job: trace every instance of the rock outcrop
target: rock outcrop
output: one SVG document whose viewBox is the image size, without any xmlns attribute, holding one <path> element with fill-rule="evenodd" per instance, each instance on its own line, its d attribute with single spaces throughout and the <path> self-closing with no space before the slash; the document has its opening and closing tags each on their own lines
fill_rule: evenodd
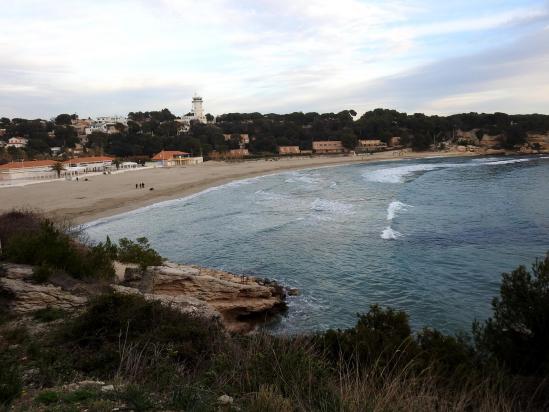
<svg viewBox="0 0 549 412">
<path fill-rule="evenodd" d="M 82 306 L 87 302 L 86 298 L 63 290 L 59 287 L 49 284 L 35 284 L 28 281 L 31 276 L 33 271 L 32 267 L 24 265 L 3 264 L 4 275 L 0 279 L 0 294 L 8 307 L 12 312 L 20 314 L 28 314 L 38 310 L 50 307 L 66 310 L 73 310 Z"/>
<path fill-rule="evenodd" d="M 186 265 L 181 265 L 167 262 L 162 266 L 150 267 L 143 271 L 134 265 L 124 265 L 117 262 L 117 278 L 110 287 L 119 293 L 130 294 L 138 294 L 149 300 L 157 300 L 180 311 L 219 320 L 224 324 L 227 330 L 237 332 L 249 332 L 259 323 L 268 320 L 278 313 L 286 309 L 284 289 L 275 282 L 237 275 L 222 271 Z M 72 279 L 51 279 L 48 283 L 38 284 L 32 281 L 33 267 L 26 265 L 2 264 L 3 273 L 0 279 L 0 298 L 14 313 L 27 314 L 48 307 L 71 310 L 82 307 L 91 295 L 100 293 L 105 289 L 100 285 L 94 285 Z"/>
<path fill-rule="evenodd" d="M 180 265 L 172 263 L 167 263 L 162 266 L 149 267 L 142 275 L 138 281 L 129 280 L 139 278 L 132 269 L 128 271 L 127 280 L 124 284 L 143 294 L 148 299 L 159 300 L 166 304 L 170 304 L 185 312 L 201 313 L 209 317 L 219 317 L 229 331 L 245 332 L 251 330 L 257 322 L 266 320 L 286 309 L 284 288 L 273 282 L 246 276 L 241 276 L 222 271 L 186 265 Z M 132 293 L 126 288 L 124 293 Z M 115 288 L 122 292 L 120 287 Z"/>
</svg>

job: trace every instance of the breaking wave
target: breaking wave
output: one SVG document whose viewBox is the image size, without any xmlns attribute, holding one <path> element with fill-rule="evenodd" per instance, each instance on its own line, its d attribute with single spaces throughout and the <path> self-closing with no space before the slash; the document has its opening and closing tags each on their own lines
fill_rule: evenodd
<svg viewBox="0 0 549 412">
<path fill-rule="evenodd" d="M 422 174 L 431 171 L 440 169 L 494 166 L 518 163 L 533 161 L 543 159 L 543 157 L 536 157 L 534 158 L 506 159 L 507 160 L 482 159 L 473 159 L 472 161 L 464 163 L 425 163 L 387 168 L 379 169 L 371 171 L 366 171 L 362 174 L 365 179 L 372 182 L 387 183 L 404 183 L 406 178 L 415 174 Z"/>
<path fill-rule="evenodd" d="M 348 214 L 352 213 L 353 206 L 349 204 L 337 201 L 317 198 L 311 204 L 311 210 L 318 212 L 326 212 L 334 214 Z"/>
<path fill-rule="evenodd" d="M 400 232 L 394 230 L 389 226 L 383 230 L 381 234 L 381 238 L 385 240 L 395 240 L 403 236 Z"/>
<path fill-rule="evenodd" d="M 412 207 L 399 201 L 394 201 L 389 204 L 387 211 L 387 220 L 393 220 L 396 215 L 397 212 L 407 210 L 407 207 Z"/>
</svg>

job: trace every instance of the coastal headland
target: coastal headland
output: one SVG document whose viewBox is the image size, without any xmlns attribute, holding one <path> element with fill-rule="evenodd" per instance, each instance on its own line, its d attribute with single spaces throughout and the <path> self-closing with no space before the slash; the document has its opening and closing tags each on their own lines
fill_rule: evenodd
<svg viewBox="0 0 549 412">
<path fill-rule="evenodd" d="M 409 151 L 399 152 L 387 151 L 370 155 L 297 157 L 230 162 L 210 161 L 197 166 L 145 169 L 129 172 L 90 176 L 87 181 L 83 179 L 76 181 L 61 180 L 21 186 L 0 188 L 0 213 L 16 209 L 36 209 L 59 218 L 68 219 L 77 224 L 81 224 L 132 210 L 163 201 L 188 196 L 209 188 L 237 180 L 286 171 L 327 166 L 378 161 L 398 160 L 415 158 L 473 156 L 479 154 L 458 152 L 413 152 Z M 135 188 L 138 183 L 145 183 L 145 188 Z"/>
</svg>

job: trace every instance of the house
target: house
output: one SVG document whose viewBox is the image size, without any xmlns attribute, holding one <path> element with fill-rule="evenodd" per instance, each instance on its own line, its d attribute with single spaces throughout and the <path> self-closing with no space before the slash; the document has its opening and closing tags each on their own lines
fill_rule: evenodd
<svg viewBox="0 0 549 412">
<path fill-rule="evenodd" d="M 238 149 L 233 149 L 229 151 L 229 156 L 235 158 L 241 158 L 249 155 L 249 153 L 248 149 L 242 148 Z"/>
<path fill-rule="evenodd" d="M 378 151 L 383 149 L 387 147 L 385 143 L 378 139 L 362 139 L 358 140 L 358 145 L 355 150 L 355 151 L 359 152 L 370 151 Z"/>
<path fill-rule="evenodd" d="M 313 148 L 313 152 L 317 154 L 336 154 L 344 152 L 344 148 L 341 141 L 312 141 Z"/>
<path fill-rule="evenodd" d="M 165 167 L 182 166 L 191 165 L 195 165 L 203 162 L 203 157 L 193 157 L 190 153 L 179 151 L 162 151 L 153 156 L 152 161 L 156 163 L 157 166 Z"/>
<path fill-rule="evenodd" d="M 52 166 L 58 162 L 51 160 L 32 160 L 30 161 L 18 161 L 0 165 L 0 181 L 27 180 L 48 180 L 58 178 L 57 172 L 52 170 Z M 85 157 L 70 159 L 62 162 L 65 169 L 60 173 L 60 177 L 75 177 L 83 174 L 95 172 L 102 172 L 108 170 L 112 164 L 113 158 L 102 156 L 96 157 Z"/>
<path fill-rule="evenodd" d="M 300 154 L 300 150 L 299 146 L 279 146 L 278 149 L 278 153 L 282 155 Z"/>
<path fill-rule="evenodd" d="M 94 156 L 90 157 L 82 157 L 70 159 L 63 162 L 65 169 L 64 173 L 61 175 L 67 177 L 72 176 L 78 176 L 82 174 L 90 173 L 95 172 L 103 172 L 111 169 L 112 163 L 115 158 L 104 156 Z"/>
<path fill-rule="evenodd" d="M 10 147 L 21 148 L 26 147 L 28 143 L 28 139 L 21 137 L 13 137 L 9 139 L 7 145 L 6 143 L 6 147 Z"/>
<path fill-rule="evenodd" d="M 388 146 L 394 147 L 395 146 L 399 146 L 401 141 L 401 137 L 399 136 L 393 136 L 395 137 L 390 137 L 388 141 Z"/>
<path fill-rule="evenodd" d="M 57 177 L 56 172 L 52 171 L 52 167 L 56 162 L 52 160 L 37 160 L 33 161 L 20 161 L 7 163 L 0 166 L 0 181 L 9 181 L 19 179 L 25 180 L 44 179 L 53 179 Z"/>
</svg>

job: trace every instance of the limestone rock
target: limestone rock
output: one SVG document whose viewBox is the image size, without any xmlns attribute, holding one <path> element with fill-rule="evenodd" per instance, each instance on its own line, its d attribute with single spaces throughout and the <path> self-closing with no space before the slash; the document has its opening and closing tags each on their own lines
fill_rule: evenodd
<svg viewBox="0 0 549 412">
<path fill-rule="evenodd" d="M 49 307 L 67 310 L 71 310 L 79 307 L 85 304 L 87 299 L 64 291 L 60 288 L 52 285 L 41 285 L 29 283 L 19 279 L 13 279 L 8 277 L 0 278 L 0 291 L 9 297 L 8 304 L 11 310 L 17 313 L 24 314 Z"/>
<path fill-rule="evenodd" d="M 221 315 L 223 321 L 228 330 L 241 332 L 253 329 L 254 318 L 265 319 L 285 309 L 285 294 L 283 288 L 274 282 L 261 281 L 252 277 L 235 275 L 224 271 L 170 263 L 166 265 L 148 268 L 143 280 L 143 292 L 154 295 L 174 297 L 190 296 L 205 303 Z"/>
<path fill-rule="evenodd" d="M 0 265 L 0 270 L 4 273 L 3 276 L 7 278 L 14 279 L 28 279 L 32 277 L 33 271 L 33 267 L 29 265 L 18 264 L 8 263 L 4 263 Z"/>
<path fill-rule="evenodd" d="M 225 394 L 221 396 L 218 399 L 219 404 L 224 405 L 229 405 L 233 403 L 233 398 Z"/>
</svg>

